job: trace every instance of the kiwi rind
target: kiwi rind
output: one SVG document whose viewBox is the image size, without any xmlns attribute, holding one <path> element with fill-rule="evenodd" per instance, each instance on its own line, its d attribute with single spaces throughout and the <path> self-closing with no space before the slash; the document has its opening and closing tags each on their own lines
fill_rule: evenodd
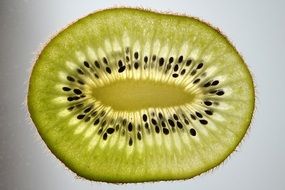
<svg viewBox="0 0 285 190">
<path fill-rule="evenodd" d="M 147 179 L 149 178 L 138 178 L 134 179 L 122 178 L 115 179 L 112 175 L 108 176 L 107 171 L 105 176 L 97 177 L 99 176 L 94 177 L 94 175 L 81 168 L 81 171 L 78 167 L 78 165 L 74 164 L 67 155 L 60 153 L 67 150 L 62 150 L 61 151 L 62 147 L 57 147 L 51 146 L 55 143 L 51 141 L 52 136 L 57 136 L 57 133 L 61 130 L 56 131 L 46 130 L 42 128 L 38 128 L 38 126 L 43 126 L 48 125 L 48 122 L 43 119 L 41 115 L 36 114 L 41 110 L 45 112 L 42 108 L 44 104 L 49 104 L 48 100 L 46 102 L 42 100 L 43 105 L 36 105 L 33 103 L 39 101 L 34 99 L 38 97 L 37 96 L 38 86 L 41 85 L 42 81 L 38 80 L 37 81 L 38 75 L 41 75 L 41 68 L 36 67 L 40 64 L 36 64 L 47 58 L 46 55 L 50 53 L 49 50 L 49 44 L 57 38 L 60 38 L 61 34 L 69 28 L 66 28 L 50 41 L 39 56 L 33 69 L 29 84 L 28 103 L 29 112 L 31 113 L 31 117 L 37 128 L 41 136 L 46 143 L 49 149 L 68 167 L 76 173 L 81 176 L 85 178 L 98 181 L 117 182 L 132 182 L 155 181 L 164 180 L 183 179 L 187 179 L 200 174 L 218 165 L 226 159 L 236 148 L 240 141 L 236 141 L 236 144 L 229 151 L 225 153 L 224 159 L 219 160 L 219 161 L 208 166 L 203 169 L 191 174 L 192 175 L 186 174 L 183 176 L 176 177 L 170 176 L 162 176 L 155 178 L 151 176 L 153 178 Z M 254 85 L 249 70 L 246 65 L 242 58 L 233 46 L 229 46 L 239 55 L 240 63 L 242 63 L 245 71 L 247 71 L 248 81 L 252 81 L 249 86 L 250 92 L 252 98 L 249 105 L 251 112 L 247 116 L 247 127 L 245 127 L 243 132 L 239 134 L 241 139 L 245 134 L 250 124 L 254 109 L 255 102 L 254 101 Z M 139 9 L 120 8 L 116 9 L 112 9 L 100 11 L 90 15 L 86 17 L 93 17 L 97 14 L 110 12 L 118 10 L 125 11 L 136 11 Z M 172 15 L 172 17 L 189 18 L 194 19 L 198 22 L 203 22 L 192 17 L 180 16 Z M 227 41 L 229 40 L 217 30 L 214 30 Z M 78 20 L 75 24 L 80 24 L 83 19 Z M 49 138 L 47 138 L 46 133 L 49 133 Z M 50 72 L 56 72 L 56 70 L 50 70 Z M 146 10 L 140 10 L 146 12 Z M 157 14 L 155 13 L 149 13 L 152 14 Z M 209 25 L 205 23 L 203 24 Z"/>
</svg>

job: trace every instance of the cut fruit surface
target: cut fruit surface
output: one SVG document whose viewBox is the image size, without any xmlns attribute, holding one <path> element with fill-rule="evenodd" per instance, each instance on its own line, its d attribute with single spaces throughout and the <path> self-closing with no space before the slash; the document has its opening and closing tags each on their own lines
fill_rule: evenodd
<svg viewBox="0 0 285 190">
<path fill-rule="evenodd" d="M 69 26 L 52 39 L 41 52 L 34 66 L 29 83 L 28 106 L 31 117 L 39 133 L 51 151 L 68 167 L 80 176 L 91 180 L 111 182 L 139 182 L 164 180 L 187 179 L 200 174 L 218 165 L 233 152 L 245 134 L 250 124 L 254 108 L 254 90 L 252 78 L 243 60 L 237 51 L 221 33 L 207 24 L 191 17 L 163 14 L 137 9 L 117 8 L 97 12 L 81 19 Z"/>
</svg>

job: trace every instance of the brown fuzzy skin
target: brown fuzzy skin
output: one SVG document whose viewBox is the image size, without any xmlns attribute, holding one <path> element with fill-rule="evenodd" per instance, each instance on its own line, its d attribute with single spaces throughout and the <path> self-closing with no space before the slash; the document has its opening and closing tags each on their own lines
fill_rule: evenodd
<svg viewBox="0 0 285 190">
<path fill-rule="evenodd" d="M 223 32 L 217 27 L 213 26 L 209 23 L 197 17 L 188 15 L 189 14 L 169 11 L 161 11 L 149 8 L 140 7 L 120 6 L 114 6 L 109 8 L 99 9 L 91 13 L 85 15 L 78 19 L 73 21 L 57 31 L 51 36 L 49 38 L 46 42 L 41 44 L 39 49 L 36 54 L 34 59 L 32 62 L 32 66 L 29 71 L 31 77 L 32 70 L 34 65 L 38 59 L 42 51 L 49 43 L 53 39 L 60 33 L 62 32 L 71 25 L 90 15 L 103 11 L 117 9 L 123 9 L 121 8 L 140 10 L 148 12 L 153 12 L 165 15 L 177 16 L 182 17 L 188 18 L 192 18 L 201 22 L 211 27 L 225 38 L 231 44 L 234 49 L 239 55 L 245 64 L 243 56 L 238 52 L 235 46 Z M 244 136 L 236 147 L 233 152 L 232 152 L 223 160 L 216 166 L 193 177 L 188 179 L 168 180 L 162 180 L 166 182 L 183 181 L 193 179 L 199 176 L 208 174 L 219 168 L 233 156 L 235 152 L 238 152 L 245 140 L 249 135 L 252 125 L 253 125 L 255 113 L 257 109 L 255 99 L 254 100 L 254 107 L 250 123 L 247 130 Z M 136 182 L 126 182 L 128 183 L 123 182 L 119 183 L 115 182 L 95 181 L 80 176 L 69 168 L 64 163 L 60 161 L 67 170 L 74 174 L 75 179 L 86 180 L 92 182 L 107 184 L 122 185 L 129 184 L 133 184 L 154 183 L 158 183 L 163 181 L 158 181 Z M 256 83 L 255 82 L 255 78 L 253 74 L 246 64 L 245 65 L 248 71 L 252 77 L 253 83 L 253 91 L 255 98 L 259 99 L 256 95 L 257 91 Z M 24 101 L 25 107 L 27 112 L 26 113 L 30 115 L 28 109 L 27 103 L 28 99 L 28 95 Z M 42 136 L 37 135 L 37 141 L 43 142 Z M 46 148 L 47 152 L 52 153 L 52 152 L 45 143 L 43 143 Z M 28 123 L 33 123 L 30 116 L 29 118 Z M 27 91 L 28 93 L 30 80 L 28 82 Z M 54 154 L 52 154 L 55 158 L 59 160 Z"/>
</svg>

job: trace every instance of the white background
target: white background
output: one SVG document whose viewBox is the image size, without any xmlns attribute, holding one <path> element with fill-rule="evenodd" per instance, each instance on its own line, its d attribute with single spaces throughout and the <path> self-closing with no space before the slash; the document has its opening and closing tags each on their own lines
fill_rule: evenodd
<svg viewBox="0 0 285 190">
<path fill-rule="evenodd" d="M 284 86 L 285 80 L 285 47 L 285 1 L 265 1 L 259 0 L 253 1 L 212 1 L 192 1 L 188 0 L 162 1 L 98 1 L 92 0 L 86 1 L 67 1 L 51 0 L 45 1 L 35 0 L 31 1 L 1 0 L 0 5 L 0 44 L 1 48 L 0 57 L 0 130 L 0 190 L 38 190 L 65 189 L 72 190 L 79 189 L 83 190 L 110 189 L 166 189 L 229 190 L 246 190 L 251 189 L 266 190 L 271 189 L 278 190 L 285 189 L 285 128 L 284 124 L 285 94 Z M 58 161 L 46 148 L 29 119 L 25 103 L 29 74 L 32 63 L 43 44 L 54 34 L 69 23 L 81 17 L 99 9 L 109 8 L 114 6 L 126 6 L 150 8 L 157 10 L 184 13 L 198 17 L 221 29 L 231 40 L 244 57 L 254 76 L 257 94 L 257 108 L 251 129 L 242 144 L 230 158 L 220 166 L 214 170 L 190 180 L 183 181 L 120 185 L 92 182 L 78 178 Z"/>
</svg>

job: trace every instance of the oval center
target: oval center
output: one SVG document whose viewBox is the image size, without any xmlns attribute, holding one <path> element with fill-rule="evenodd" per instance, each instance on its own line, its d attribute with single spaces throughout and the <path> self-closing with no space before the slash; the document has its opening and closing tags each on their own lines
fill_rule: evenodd
<svg viewBox="0 0 285 190">
<path fill-rule="evenodd" d="M 157 81 L 128 79 L 126 80 L 122 80 L 116 81 L 101 87 L 96 87 L 92 90 L 92 94 L 94 98 L 98 101 L 100 101 L 103 105 L 110 106 L 115 110 L 122 111 L 135 111 L 143 109 L 152 108 L 163 108 L 183 105 L 192 102 L 196 95 L 186 91 L 182 86 Z"/>
</svg>

